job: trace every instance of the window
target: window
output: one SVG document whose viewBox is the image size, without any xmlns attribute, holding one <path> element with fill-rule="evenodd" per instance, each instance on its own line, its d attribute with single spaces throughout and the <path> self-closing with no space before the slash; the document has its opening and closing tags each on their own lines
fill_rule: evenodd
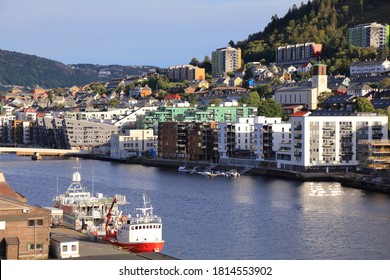
<svg viewBox="0 0 390 280">
<path fill-rule="evenodd" d="M 67 245 L 63 245 L 62 247 L 62 251 L 65 252 L 67 252 L 68 248 L 68 246 Z"/>
<path fill-rule="evenodd" d="M 28 226 L 30 227 L 34 227 L 35 225 L 35 220 L 28 220 Z"/>
<path fill-rule="evenodd" d="M 73 251 L 77 251 L 76 246 L 77 245 L 72 245 L 71 250 Z"/>
</svg>

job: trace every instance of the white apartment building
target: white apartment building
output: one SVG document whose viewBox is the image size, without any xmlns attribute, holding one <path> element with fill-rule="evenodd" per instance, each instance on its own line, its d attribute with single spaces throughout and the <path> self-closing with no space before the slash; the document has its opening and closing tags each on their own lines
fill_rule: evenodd
<svg viewBox="0 0 390 280">
<path fill-rule="evenodd" d="M 371 113 L 354 113 L 322 111 L 315 112 L 297 112 L 290 116 L 291 128 L 291 142 L 289 146 L 290 151 L 283 148 L 277 155 L 277 167 L 283 169 L 296 171 L 315 170 L 322 172 L 346 171 L 355 169 L 358 164 L 357 154 L 359 140 L 376 140 L 388 138 L 388 117 Z"/>
<path fill-rule="evenodd" d="M 387 59 L 383 60 L 376 61 L 378 60 L 369 61 L 353 62 L 350 66 L 350 74 L 351 76 L 356 75 L 380 75 L 385 73 L 390 72 L 390 61 Z"/>
<path fill-rule="evenodd" d="M 125 135 L 114 134 L 111 139 L 111 151 L 110 149 L 111 158 L 118 159 L 125 159 L 129 157 L 134 156 L 142 155 L 142 153 L 146 151 L 155 152 L 157 143 L 157 135 L 155 135 L 153 129 L 136 129 L 132 130 L 128 130 Z"/>
<path fill-rule="evenodd" d="M 262 128 L 272 124 L 281 124 L 281 118 L 267 118 L 263 116 L 254 116 L 256 117 L 243 118 L 239 118 L 238 122 L 234 123 L 218 123 L 218 151 L 221 159 L 226 158 L 233 157 L 236 152 L 241 151 L 246 151 L 250 154 L 254 155 L 262 153 L 263 147 L 259 148 L 256 143 L 260 143 L 259 136 L 256 132 L 261 130 Z"/>
<path fill-rule="evenodd" d="M 256 124 L 254 126 L 254 143 L 255 149 L 254 153 L 257 161 L 276 161 L 276 155 L 278 151 L 287 151 L 290 149 L 288 147 L 291 141 L 291 124 L 289 123 L 282 122 L 280 118 L 266 118 L 265 122 Z"/>
<path fill-rule="evenodd" d="M 126 109 L 118 109 L 105 111 L 101 111 L 95 110 L 97 111 L 79 112 L 66 112 L 65 117 L 66 119 L 81 120 L 89 121 L 92 120 L 107 121 L 112 123 L 122 118 L 130 113 L 128 108 L 124 108 Z"/>
</svg>

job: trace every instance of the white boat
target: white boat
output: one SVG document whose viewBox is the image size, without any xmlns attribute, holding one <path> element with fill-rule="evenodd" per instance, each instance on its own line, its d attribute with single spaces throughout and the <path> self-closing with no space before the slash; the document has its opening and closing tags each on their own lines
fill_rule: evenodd
<svg viewBox="0 0 390 280">
<path fill-rule="evenodd" d="M 115 216 L 121 215 L 118 209 L 118 205 L 122 205 L 127 204 L 125 196 L 116 194 L 114 197 L 108 197 L 98 192 L 95 197 L 91 193 L 87 191 L 85 186 L 81 182 L 81 174 L 77 171 L 73 173 L 73 174 L 71 183 L 63 194 L 57 194 L 53 200 L 52 206 L 63 210 L 63 225 L 76 230 L 84 230 L 88 231 L 91 227 L 97 227 L 106 222 L 106 217 L 114 198 L 117 202 L 115 208 L 112 209 L 112 215 Z"/>
<path fill-rule="evenodd" d="M 186 166 L 179 166 L 178 171 L 181 172 L 188 173 L 192 170 L 186 168 Z"/>
<path fill-rule="evenodd" d="M 144 202 L 143 207 L 135 209 L 139 212 L 135 217 L 129 215 L 120 217 L 110 225 L 111 223 L 111 210 L 115 203 L 115 198 L 107 216 L 106 233 L 105 240 L 126 250 L 138 253 L 143 252 L 158 252 L 162 251 L 164 245 L 164 241 L 162 238 L 162 218 L 153 214 L 153 208 L 147 198 L 145 193 L 143 197 Z"/>
<path fill-rule="evenodd" d="M 240 173 L 235 169 L 232 169 L 228 171 L 224 174 L 228 177 L 240 177 Z"/>
</svg>

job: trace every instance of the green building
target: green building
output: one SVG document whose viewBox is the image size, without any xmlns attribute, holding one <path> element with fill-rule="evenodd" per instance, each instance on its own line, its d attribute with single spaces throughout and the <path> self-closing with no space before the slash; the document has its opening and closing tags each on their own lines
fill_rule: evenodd
<svg viewBox="0 0 390 280">
<path fill-rule="evenodd" d="M 158 110 L 150 112 L 144 116 L 144 129 L 148 129 L 157 127 L 158 123 L 163 122 L 194 122 L 192 121 L 201 122 L 234 122 L 238 120 L 238 118 L 244 117 L 255 116 L 257 115 L 257 107 L 249 107 L 245 106 L 233 107 L 219 107 L 212 106 L 208 107 L 201 108 L 193 107 L 160 107 Z"/>
<path fill-rule="evenodd" d="M 369 48 L 372 47 L 376 48 L 380 50 L 390 47 L 390 29 L 388 24 L 379 24 L 376 22 L 366 24 L 361 24 L 349 29 L 348 32 L 348 41 L 350 46 Z"/>
</svg>

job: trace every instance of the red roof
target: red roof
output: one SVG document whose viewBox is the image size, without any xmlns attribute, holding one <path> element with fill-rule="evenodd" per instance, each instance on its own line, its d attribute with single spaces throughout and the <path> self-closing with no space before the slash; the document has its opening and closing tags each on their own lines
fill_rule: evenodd
<svg viewBox="0 0 390 280">
<path fill-rule="evenodd" d="M 182 97 L 178 94 L 169 94 L 165 96 L 164 99 L 171 99 L 180 100 L 181 98 Z"/>
<path fill-rule="evenodd" d="M 290 115 L 290 117 L 298 117 L 305 116 L 311 112 L 308 111 L 298 111 Z"/>
</svg>

